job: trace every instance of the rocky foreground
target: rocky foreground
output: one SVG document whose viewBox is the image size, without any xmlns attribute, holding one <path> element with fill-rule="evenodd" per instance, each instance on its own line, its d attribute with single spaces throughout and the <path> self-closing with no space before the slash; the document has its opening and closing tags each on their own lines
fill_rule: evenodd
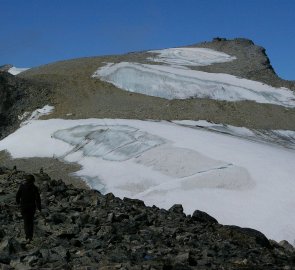
<svg viewBox="0 0 295 270">
<path fill-rule="evenodd" d="M 168 210 L 145 206 L 142 201 L 125 198 L 121 200 L 112 194 L 102 195 L 98 191 L 79 189 L 71 185 L 67 185 L 61 180 L 55 181 L 43 172 L 36 174 L 36 184 L 41 191 L 42 205 L 42 214 L 37 212 L 35 222 L 35 236 L 33 241 L 29 244 L 25 242 L 22 219 L 18 207 L 15 203 L 15 194 L 25 172 L 0 167 L 0 269 L 152 269 L 285 269 L 295 269 L 295 253 L 293 247 L 285 241 L 278 243 L 268 239 L 261 233 L 256 230 L 218 224 L 214 218 L 203 212 L 196 210 L 192 216 L 183 214 L 182 205 L 175 205 Z"/>
</svg>

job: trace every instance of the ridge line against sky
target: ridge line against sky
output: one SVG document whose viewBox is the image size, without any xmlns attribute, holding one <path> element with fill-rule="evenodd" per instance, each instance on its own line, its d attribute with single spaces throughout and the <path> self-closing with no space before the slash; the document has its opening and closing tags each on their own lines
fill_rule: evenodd
<svg viewBox="0 0 295 270">
<path fill-rule="evenodd" d="M 295 1 L 291 0 L 172 0 L 142 0 L 138 1 L 130 0 L 50 0 L 39 1 L 35 0 L 0 0 L 0 65 L 10 63 L 19 67 L 31 67 L 61 60 L 90 56 L 118 54 L 134 51 L 157 49 L 188 45 L 204 41 L 209 41 L 218 36 L 230 39 L 240 37 L 252 39 L 255 43 L 264 47 L 277 74 L 285 79 L 295 80 L 295 32 L 294 28 L 295 14 Z"/>
</svg>

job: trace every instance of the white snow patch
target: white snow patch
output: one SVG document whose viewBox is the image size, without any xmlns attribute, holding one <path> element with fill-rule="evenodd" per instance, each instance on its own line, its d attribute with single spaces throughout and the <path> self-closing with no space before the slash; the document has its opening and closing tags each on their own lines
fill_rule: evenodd
<svg viewBox="0 0 295 270">
<path fill-rule="evenodd" d="M 292 91 L 285 88 L 275 88 L 256 81 L 238 78 L 231 75 L 218 73 L 209 73 L 198 71 L 160 65 L 153 65 L 134 63 L 123 62 L 116 64 L 109 64 L 98 69 L 92 76 L 113 84 L 119 88 L 132 92 L 169 99 L 207 98 L 218 100 L 236 101 L 249 100 L 261 103 L 266 103 L 279 105 L 289 107 L 295 107 L 295 95 Z"/>
<path fill-rule="evenodd" d="M 46 105 L 42 108 L 36 109 L 36 110 L 32 112 L 29 118 L 25 121 L 21 123 L 21 126 L 24 125 L 28 124 L 30 121 L 39 119 L 41 117 L 49 114 L 53 112 L 54 108 L 54 106 Z M 25 112 L 23 115 L 19 116 L 18 115 L 19 120 L 22 120 L 26 118 L 29 114 L 29 112 Z"/>
<path fill-rule="evenodd" d="M 22 68 L 12 67 L 8 70 L 8 74 L 9 73 L 13 75 L 18 75 L 18 74 L 27 70 L 31 68 Z"/>
<path fill-rule="evenodd" d="M 207 212 L 217 218 L 221 224 L 233 224 L 244 227 L 251 227 L 261 231 L 269 237 L 278 241 L 285 239 L 292 243 L 295 238 L 295 216 L 291 214 L 295 205 L 295 168 L 294 164 L 295 156 L 295 151 L 270 144 L 260 143 L 202 129 L 195 129 L 182 126 L 173 123 L 117 119 L 104 119 L 70 120 L 53 119 L 49 120 L 32 120 L 12 134 L 0 141 L 0 150 L 7 150 L 14 158 L 21 157 L 55 157 L 71 162 L 77 162 L 83 167 L 77 174 L 85 179 L 91 187 L 96 188 L 104 192 L 113 192 L 116 196 L 143 199 L 147 205 L 156 205 L 167 209 L 176 203 L 181 203 L 186 213 L 190 214 L 197 209 Z M 139 141 L 151 147 L 138 152 L 138 146 L 128 150 L 128 158 L 121 159 L 121 153 L 119 149 L 129 140 L 130 136 L 133 142 Z M 83 144 L 85 140 L 96 149 L 94 154 Z M 106 149 L 113 154 L 112 159 L 106 158 L 106 153 L 99 150 Z"/>
<path fill-rule="evenodd" d="M 21 120 L 23 120 L 27 118 L 30 114 L 30 112 L 25 112 L 21 115 L 18 115 L 18 119 Z"/>
<path fill-rule="evenodd" d="M 155 57 L 151 57 L 147 59 L 156 62 L 161 62 L 169 65 L 190 66 L 205 66 L 210 65 L 214 63 L 220 63 L 232 61 L 236 59 L 236 57 L 231 56 L 227 54 L 210 49 L 204 48 L 167 48 L 169 49 L 154 50 L 148 52 L 153 53 L 159 54 Z"/>
</svg>

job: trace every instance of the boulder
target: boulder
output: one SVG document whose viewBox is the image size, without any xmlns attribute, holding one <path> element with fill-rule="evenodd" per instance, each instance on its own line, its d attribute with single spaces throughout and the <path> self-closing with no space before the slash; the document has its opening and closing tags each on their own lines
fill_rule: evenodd
<svg viewBox="0 0 295 270">
<path fill-rule="evenodd" d="M 173 213 L 182 214 L 183 214 L 183 208 L 181 204 L 174 204 L 168 211 Z"/>
<path fill-rule="evenodd" d="M 288 241 L 284 240 L 283 240 L 279 242 L 279 245 L 286 249 L 287 250 L 291 252 L 295 252 L 295 250 L 294 246 L 289 243 Z"/>
<path fill-rule="evenodd" d="M 191 218 L 192 220 L 204 223 L 215 224 L 219 223 L 218 222 L 217 220 L 208 214 L 204 212 L 199 210 L 195 210 Z"/>
</svg>

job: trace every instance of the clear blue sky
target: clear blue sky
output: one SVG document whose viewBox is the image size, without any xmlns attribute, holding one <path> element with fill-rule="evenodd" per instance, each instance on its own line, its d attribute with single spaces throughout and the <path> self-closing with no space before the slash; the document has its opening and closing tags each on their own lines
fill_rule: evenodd
<svg viewBox="0 0 295 270">
<path fill-rule="evenodd" d="M 0 64 L 11 63 L 19 67 L 30 67 L 60 60 L 88 56 L 125 53 L 126 52 L 186 45 L 204 41 L 208 41 L 217 36 L 229 38 L 242 37 L 250 38 L 257 44 L 264 46 L 277 73 L 285 79 L 295 80 L 295 0 L 0 0 Z"/>
</svg>

